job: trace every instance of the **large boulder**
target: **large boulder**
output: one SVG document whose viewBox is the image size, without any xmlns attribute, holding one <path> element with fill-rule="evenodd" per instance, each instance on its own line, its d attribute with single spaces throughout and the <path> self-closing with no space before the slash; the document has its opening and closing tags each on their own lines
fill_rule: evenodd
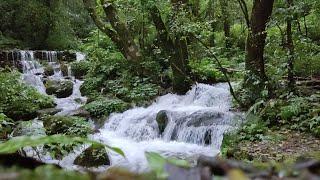
<svg viewBox="0 0 320 180">
<path fill-rule="evenodd" d="M 73 92 L 73 82 L 68 80 L 47 80 L 45 85 L 46 89 L 46 93 L 50 95 L 54 95 L 59 98 L 65 98 L 71 96 Z"/>
<path fill-rule="evenodd" d="M 162 110 L 158 112 L 156 118 L 156 120 L 158 124 L 160 134 L 162 134 L 164 131 L 169 121 L 168 114 L 167 116 L 167 111 L 163 110 Z"/>
<path fill-rule="evenodd" d="M 110 165 L 110 160 L 106 150 L 105 147 L 102 146 L 96 147 L 91 146 L 88 148 L 83 152 L 74 160 L 74 164 L 77 165 L 85 167 L 96 167 L 104 165 Z"/>
<path fill-rule="evenodd" d="M 61 134 L 69 135 L 70 136 L 74 136 L 87 137 L 88 134 L 93 133 L 93 129 L 92 125 L 88 122 L 87 122 L 85 118 L 78 117 L 74 116 L 45 116 L 41 118 L 43 122 L 45 130 L 48 135 Z"/>
</svg>

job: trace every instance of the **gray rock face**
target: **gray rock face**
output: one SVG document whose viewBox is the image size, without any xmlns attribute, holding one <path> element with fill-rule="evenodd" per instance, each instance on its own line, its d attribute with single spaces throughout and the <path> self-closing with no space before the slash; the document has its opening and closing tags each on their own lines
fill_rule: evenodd
<svg viewBox="0 0 320 180">
<path fill-rule="evenodd" d="M 72 81 L 66 80 L 47 80 L 45 85 L 46 89 L 46 93 L 50 95 L 54 95 L 59 98 L 65 98 L 70 96 L 73 92 L 73 85 Z"/>
<path fill-rule="evenodd" d="M 162 110 L 158 112 L 156 118 L 156 120 L 158 124 L 160 134 L 162 134 L 164 131 L 167 125 L 169 120 L 168 117 L 167 112 L 164 110 Z"/>
<path fill-rule="evenodd" d="M 104 165 L 110 165 L 110 162 L 109 157 L 104 147 L 98 147 L 94 148 L 91 146 L 88 148 L 83 152 L 74 160 L 74 164 L 77 165 L 85 167 L 96 167 Z"/>
</svg>

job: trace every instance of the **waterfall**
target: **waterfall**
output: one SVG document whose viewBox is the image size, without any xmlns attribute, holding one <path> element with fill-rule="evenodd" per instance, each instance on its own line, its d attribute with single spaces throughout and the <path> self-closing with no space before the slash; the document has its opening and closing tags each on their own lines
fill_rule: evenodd
<svg viewBox="0 0 320 180">
<path fill-rule="evenodd" d="M 87 98 L 82 96 L 80 92 L 80 87 L 83 81 L 77 80 L 71 75 L 71 70 L 69 65 L 68 68 L 68 77 L 64 77 L 61 70 L 61 66 L 57 56 L 57 52 L 53 51 L 43 51 L 44 56 L 49 66 L 52 66 L 54 70 L 54 74 L 52 76 L 46 77 L 49 80 L 65 80 L 65 78 L 70 78 L 73 83 L 73 91 L 72 95 L 66 98 L 54 98 L 57 105 L 56 108 L 63 110 L 57 114 L 59 115 L 67 115 L 71 113 L 81 107 Z M 39 59 L 35 58 L 34 51 L 18 51 L 21 62 L 23 73 L 22 78 L 24 82 L 32 86 L 38 90 L 41 94 L 46 94 L 46 90 L 45 86 L 43 82 L 44 76 L 44 69 L 41 64 Z"/>
<path fill-rule="evenodd" d="M 39 62 L 34 59 L 34 52 L 32 51 L 20 51 L 21 62 L 23 69 L 23 80 L 28 84 L 32 86 L 37 89 L 40 93 L 45 94 L 46 94 L 46 90 L 44 85 L 42 81 L 42 75 L 44 71 L 42 66 L 41 66 Z"/>
<path fill-rule="evenodd" d="M 224 133 L 236 127 L 237 122 L 236 120 L 237 114 L 230 111 L 231 105 L 231 98 L 227 84 L 223 83 L 212 86 L 203 84 L 196 84 L 185 96 L 180 96 L 173 94 L 168 94 L 160 97 L 150 106 L 146 108 L 138 107 L 129 110 L 122 113 L 115 113 L 110 116 L 103 128 L 100 129 L 100 132 L 92 136 L 93 139 L 121 148 L 126 154 L 126 159 L 114 153 L 110 153 L 110 158 L 113 164 L 123 166 L 135 171 L 144 171 L 148 168 L 144 153 L 148 151 L 157 152 L 167 157 L 175 157 L 185 159 L 194 162 L 202 154 L 209 156 L 215 156 L 219 151 Z M 168 117 L 169 121 L 162 135 L 159 132 L 156 118 L 158 111 L 165 111 Z M 211 139 L 210 145 L 205 145 L 205 137 L 209 135 Z"/>
<path fill-rule="evenodd" d="M 224 133 L 237 127 L 237 119 L 240 115 L 231 111 L 231 97 L 227 83 L 221 83 L 215 85 L 197 84 L 185 95 L 168 94 L 157 98 L 155 102 L 148 107 L 135 107 L 122 113 L 115 113 L 111 114 L 102 128 L 100 128 L 98 133 L 92 134 L 89 138 L 111 146 L 119 147 L 125 154 L 125 158 L 116 153 L 109 151 L 109 156 L 112 166 L 121 166 L 137 172 L 143 172 L 148 170 L 148 164 L 145 156 L 145 152 L 156 152 L 166 157 L 173 157 L 187 160 L 194 164 L 200 155 L 215 156 L 219 153 Z M 33 51 L 19 51 L 23 68 L 23 80 L 45 94 L 45 87 L 42 80 L 44 78 L 58 80 L 64 80 L 67 78 L 62 75 L 61 70 L 60 63 L 57 57 L 57 53 L 50 51 L 45 52 L 47 63 L 53 67 L 55 71 L 54 75 L 47 77 L 43 75 L 44 70 L 40 62 L 35 56 Z M 86 97 L 82 97 L 79 89 L 83 81 L 78 80 L 71 76 L 71 70 L 68 66 L 68 73 L 73 84 L 73 91 L 72 95 L 66 98 L 55 98 L 56 108 L 63 110 L 56 115 L 70 115 L 74 111 L 81 107 L 86 101 Z M 46 162 L 54 162 L 68 169 L 76 169 L 79 167 L 73 164 L 74 159 L 84 150 L 83 146 L 60 161 L 51 159 L 47 157 L 40 159 Z M 159 112 L 164 112 L 168 121 L 163 132 L 160 132 L 156 118 Z M 79 61 L 86 57 L 82 54 L 77 52 L 77 60 Z M 103 170 L 108 167 L 99 167 Z"/>
</svg>

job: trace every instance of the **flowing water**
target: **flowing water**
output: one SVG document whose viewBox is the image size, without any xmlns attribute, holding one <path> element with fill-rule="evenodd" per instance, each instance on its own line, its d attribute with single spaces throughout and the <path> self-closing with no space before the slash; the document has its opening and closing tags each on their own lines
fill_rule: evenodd
<svg viewBox="0 0 320 180">
<path fill-rule="evenodd" d="M 214 156 L 218 154 L 222 142 L 223 134 L 237 126 L 238 114 L 230 111 L 231 105 L 231 98 L 227 84 L 221 83 L 214 85 L 196 84 L 186 95 L 180 96 L 173 94 L 169 94 L 159 97 L 153 104 L 148 107 L 136 107 L 121 113 L 115 113 L 110 115 L 105 124 L 96 134 L 90 135 L 90 138 L 112 146 L 121 148 L 125 154 L 125 158 L 113 152 L 109 152 L 109 157 L 113 166 L 120 166 L 129 168 L 131 170 L 140 172 L 148 169 L 147 161 L 145 157 L 145 152 L 157 152 L 166 157 L 174 157 L 187 160 L 194 163 L 200 155 Z M 32 51 L 21 51 L 21 57 L 23 68 L 23 77 L 24 81 L 38 89 L 40 93 L 45 93 L 45 88 L 42 81 L 43 75 L 43 69 L 38 60 L 35 59 Z M 82 106 L 87 98 L 81 96 L 79 89 L 83 82 L 72 77 L 68 77 L 73 80 L 74 84 L 73 94 L 69 97 L 60 99 L 56 98 L 57 107 L 63 110 L 58 115 L 66 115 Z M 73 164 L 74 159 L 83 151 L 84 146 L 69 155 L 60 161 L 53 160 L 49 158 L 43 159 L 44 161 L 58 163 L 65 168 L 79 168 Z M 49 51 L 47 53 L 47 60 L 56 70 L 54 75 L 47 78 L 59 79 L 63 79 L 56 53 Z M 168 119 L 167 125 L 163 133 L 160 133 L 158 125 L 156 121 L 156 116 L 160 111 L 165 112 Z M 85 56 L 81 53 L 77 53 L 77 61 L 84 60 Z M 103 170 L 107 167 L 101 167 Z"/>
</svg>

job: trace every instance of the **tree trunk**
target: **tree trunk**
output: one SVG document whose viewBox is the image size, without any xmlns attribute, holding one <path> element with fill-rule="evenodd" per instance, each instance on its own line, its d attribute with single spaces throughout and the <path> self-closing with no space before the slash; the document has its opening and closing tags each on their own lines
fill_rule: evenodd
<svg viewBox="0 0 320 180">
<path fill-rule="evenodd" d="M 266 85 L 267 79 L 265 68 L 264 52 L 265 42 L 267 34 L 266 29 L 267 24 L 272 13 L 274 0 L 254 0 L 253 8 L 252 11 L 250 24 L 250 28 L 247 39 L 247 48 L 246 46 L 247 55 L 245 63 L 245 66 L 248 73 L 245 78 L 245 85 L 244 83 L 245 88 L 249 90 L 250 97 L 249 104 L 254 104 L 255 100 L 259 98 Z"/>
<path fill-rule="evenodd" d="M 286 21 L 287 21 L 287 41 L 288 57 L 288 62 L 287 66 L 288 70 L 288 87 L 289 91 L 293 92 L 295 87 L 294 70 L 294 46 L 292 36 L 292 18 L 289 16 Z M 287 0 L 287 5 L 289 10 L 293 5 L 293 0 Z"/>
<path fill-rule="evenodd" d="M 181 37 L 177 35 L 175 36 L 177 37 L 170 37 L 166 27 L 161 17 L 161 16 L 160 12 L 156 6 L 153 6 L 150 10 L 150 12 L 152 20 L 156 27 L 158 34 L 159 37 L 162 43 L 162 45 L 169 57 L 169 60 L 173 75 L 173 91 L 178 94 L 184 94 L 188 91 L 190 87 L 190 83 L 188 79 L 189 72 L 188 67 L 188 56 L 187 43 L 185 39 L 181 39 Z"/>
<path fill-rule="evenodd" d="M 229 14 L 228 7 L 229 9 L 228 4 L 228 0 L 220 0 L 221 11 L 222 15 L 223 23 L 223 28 L 225 36 L 225 47 L 227 48 L 231 48 L 231 42 L 230 29 Z"/>
<path fill-rule="evenodd" d="M 113 29 L 107 26 L 107 24 L 103 21 L 101 19 L 97 13 L 95 9 L 97 5 L 95 0 L 83 0 L 83 2 L 90 15 L 97 27 L 111 39 L 117 47 L 127 60 L 135 62 L 140 62 L 142 57 L 139 46 L 135 43 L 134 38 L 124 22 L 121 21 L 118 17 L 117 11 L 113 4 L 107 0 L 101 0 L 101 4 L 102 6 L 107 19 L 110 23 Z"/>
</svg>

